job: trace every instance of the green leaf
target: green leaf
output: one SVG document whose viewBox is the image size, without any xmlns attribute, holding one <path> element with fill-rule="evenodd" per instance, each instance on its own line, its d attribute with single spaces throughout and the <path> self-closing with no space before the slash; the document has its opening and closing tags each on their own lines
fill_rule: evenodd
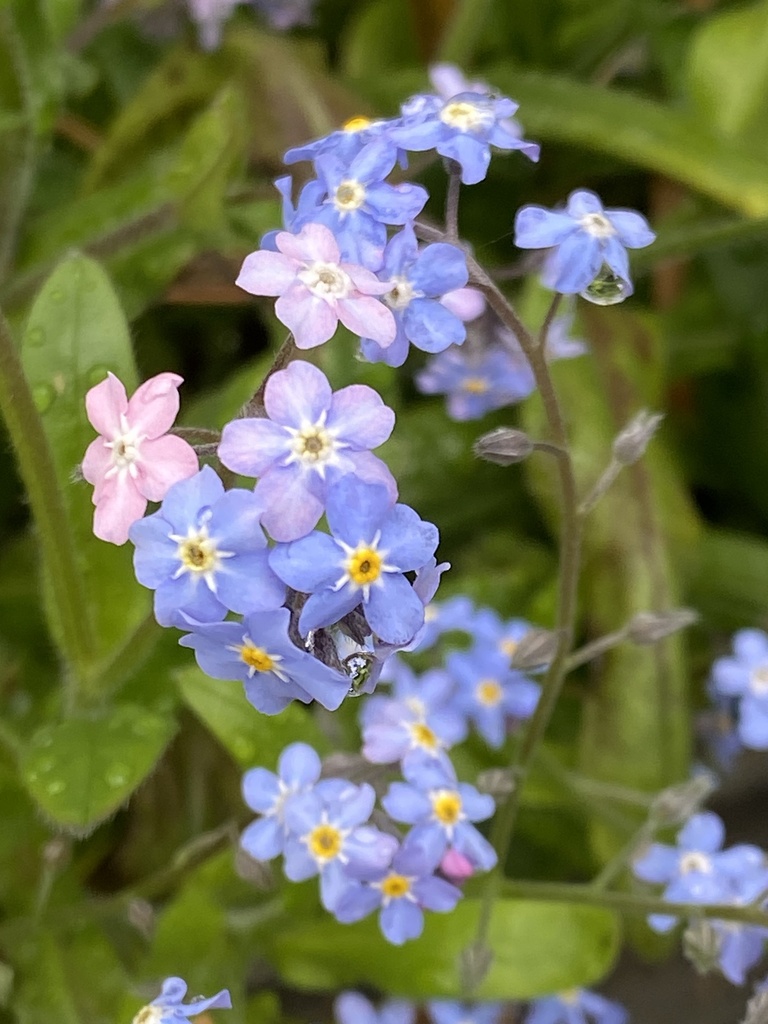
<svg viewBox="0 0 768 1024">
<path fill-rule="evenodd" d="M 84 834 L 113 813 L 125 802 L 153 768 L 176 730 L 173 719 L 133 704 L 120 704 L 105 712 L 95 712 L 54 725 L 44 727 L 34 734 L 20 760 L 21 775 L 25 786 L 44 813 L 63 829 L 74 834 Z"/>
<path fill-rule="evenodd" d="M 373 3 L 362 6 L 355 16 L 343 40 L 343 51 L 344 70 L 352 79 L 373 77 L 377 74 L 390 74 L 394 68 L 412 65 L 418 62 L 417 44 L 411 14 L 407 0 L 379 0 Z"/>
<path fill-rule="evenodd" d="M 411 998 L 462 998 L 458 959 L 469 938 L 476 932 L 480 901 L 467 898 L 448 915 L 427 914 L 423 937 L 402 947 L 391 946 L 381 935 L 375 918 L 348 927 L 327 919 L 303 923 L 276 935 L 269 956 L 274 959 L 285 980 L 299 988 L 333 990 L 368 984 L 395 996 Z M 618 927 L 616 916 L 602 909 L 564 904 L 502 899 L 495 905 L 488 941 L 495 957 L 489 972 L 475 995 L 481 999 L 528 999 L 595 982 L 609 970 L 617 953 Z"/>
<path fill-rule="evenodd" d="M 768 2 L 761 2 L 712 16 L 703 21 L 693 36 L 690 47 L 687 71 L 688 89 L 704 120 L 724 135 L 741 139 L 764 150 L 763 140 L 768 122 L 766 115 L 765 98 L 768 87 Z"/>
<path fill-rule="evenodd" d="M 272 768 L 284 746 L 299 740 L 308 743 L 322 752 L 328 749 L 327 742 L 307 709 L 295 702 L 278 715 L 266 716 L 255 710 L 248 702 L 239 682 L 213 680 L 194 665 L 177 673 L 179 689 L 184 700 L 242 767 L 250 768 L 257 764 Z"/>
<path fill-rule="evenodd" d="M 722 629 L 734 630 L 745 626 L 764 622 L 768 598 L 768 543 L 764 538 L 718 529 L 708 529 L 704 533 L 696 550 L 696 557 L 689 562 L 688 595 L 690 603 L 701 612 L 702 616 Z"/>
<path fill-rule="evenodd" d="M 56 478 L 67 511 L 68 533 L 56 541 L 72 547 L 82 578 L 82 601 L 77 611 L 90 625 L 95 647 L 93 654 L 95 663 L 121 644 L 146 615 L 149 596 L 133 579 L 130 549 L 102 542 L 93 536 L 91 490 L 85 483 L 73 484 L 72 477 L 95 433 L 86 416 L 84 398 L 88 389 L 104 379 L 108 370 L 118 375 L 130 394 L 137 384 L 128 326 L 108 278 L 96 262 L 76 254 L 58 266 L 33 304 L 22 343 L 22 362 L 52 454 Z M 49 592 L 48 611 L 58 643 L 66 650 L 67 639 L 59 602 Z"/>
</svg>

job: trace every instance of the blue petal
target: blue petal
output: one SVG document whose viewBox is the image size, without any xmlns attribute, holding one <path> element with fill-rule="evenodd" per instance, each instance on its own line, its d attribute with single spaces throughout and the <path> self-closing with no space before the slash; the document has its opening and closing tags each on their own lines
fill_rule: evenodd
<svg viewBox="0 0 768 1024">
<path fill-rule="evenodd" d="M 439 541 L 439 532 L 433 524 L 423 521 L 413 509 L 403 504 L 396 504 L 381 524 L 380 551 L 386 552 L 385 559 L 387 563 L 393 565 L 401 572 L 416 570 L 424 566 L 433 555 Z"/>
<path fill-rule="evenodd" d="M 561 293 L 568 294 L 581 292 L 596 278 L 603 261 L 601 241 L 581 230 L 567 237 L 548 258 L 542 278 L 548 286 Z"/>
<path fill-rule="evenodd" d="M 326 534 L 317 531 L 287 544 L 279 544 L 270 552 L 269 564 L 278 577 L 294 589 L 303 592 L 313 592 L 319 588 L 334 584 L 342 573 L 341 568 L 343 553 L 339 546 Z"/>
<path fill-rule="evenodd" d="M 434 297 L 441 296 L 449 291 L 463 287 L 467 284 L 468 274 L 465 255 L 458 247 L 445 243 L 434 243 L 425 247 L 419 255 L 411 273 L 411 279 L 415 287 L 427 296 Z"/>
<path fill-rule="evenodd" d="M 382 933 L 389 942 L 395 945 L 403 945 L 406 941 L 418 938 L 423 930 L 423 912 L 416 904 L 405 899 L 396 899 L 382 909 L 379 919 Z"/>
<path fill-rule="evenodd" d="M 651 230 L 645 218 L 636 212 L 629 210 L 613 210 L 606 210 L 606 215 L 616 230 L 622 243 L 631 248 L 639 248 L 644 247 L 652 243 L 656 237 L 655 233 Z"/>
<path fill-rule="evenodd" d="M 421 350 L 430 353 L 443 352 L 450 344 L 461 344 L 466 336 L 466 329 L 462 321 L 435 299 L 422 298 L 413 300 L 403 314 L 403 329 L 410 342 Z"/>
<path fill-rule="evenodd" d="M 407 783 L 399 782 L 392 782 L 381 802 L 388 814 L 396 821 L 411 824 L 428 819 L 431 813 L 431 802 L 426 795 Z"/>
<path fill-rule="evenodd" d="M 286 747 L 281 754 L 278 763 L 278 772 L 280 777 L 287 785 L 304 787 L 312 785 L 319 779 L 322 766 L 319 756 L 313 748 L 306 743 L 296 742 Z"/>
<path fill-rule="evenodd" d="M 252 810 L 264 814 L 269 813 L 273 810 L 281 795 L 281 790 L 278 778 L 275 774 L 262 767 L 257 767 L 245 772 L 242 781 L 242 791 L 244 800 Z"/>
<path fill-rule="evenodd" d="M 209 466 L 204 466 L 197 474 L 174 485 L 170 488 L 161 506 L 162 515 L 173 525 L 173 532 L 185 534 L 189 526 L 197 523 L 200 510 L 205 507 L 214 505 L 224 494 L 224 487 L 216 472 Z"/>
<path fill-rule="evenodd" d="M 678 844 L 683 850 L 710 853 L 721 850 L 725 835 L 725 827 L 719 816 L 713 812 L 704 812 L 693 815 L 678 835 Z"/>
<path fill-rule="evenodd" d="M 457 161 L 461 166 L 461 180 L 464 185 L 477 184 L 485 178 L 491 157 L 489 145 L 467 134 L 460 134 L 438 144 L 437 152 L 446 157 Z"/>
<path fill-rule="evenodd" d="M 532 205 L 521 208 L 516 214 L 515 223 L 515 245 L 519 248 L 548 248 L 560 244 L 571 234 L 578 230 L 578 224 L 564 212 L 551 211 L 541 206 Z"/>
<path fill-rule="evenodd" d="M 373 631 L 383 642 L 398 645 L 406 644 L 411 641 L 424 622 L 424 606 L 405 577 L 398 573 L 386 573 L 381 576 L 381 585 L 371 588 L 369 600 L 365 602 L 364 607 L 366 618 Z"/>
<path fill-rule="evenodd" d="M 389 497 L 385 489 L 379 485 L 363 483 L 351 475 L 346 475 L 329 489 L 326 508 L 328 522 L 333 535 L 351 546 L 355 546 L 361 543 L 371 543 L 390 507 Z"/>
<path fill-rule="evenodd" d="M 272 859 L 280 854 L 283 848 L 284 834 L 283 828 L 274 817 L 267 817 L 255 821 L 245 829 L 240 838 L 240 844 L 245 851 L 256 860 L 267 861 Z"/>
<path fill-rule="evenodd" d="M 361 601 L 361 592 L 346 584 L 337 591 L 329 589 L 320 590 L 311 595 L 303 606 L 299 621 L 299 630 L 302 636 L 306 636 L 309 631 L 337 623 Z"/>
</svg>

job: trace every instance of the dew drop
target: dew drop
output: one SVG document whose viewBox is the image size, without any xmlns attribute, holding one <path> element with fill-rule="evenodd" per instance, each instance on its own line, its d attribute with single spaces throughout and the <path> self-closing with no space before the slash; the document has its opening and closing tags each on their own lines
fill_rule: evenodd
<svg viewBox="0 0 768 1024">
<path fill-rule="evenodd" d="M 606 306 L 621 302 L 629 293 L 629 286 L 627 282 L 613 273 L 613 271 L 604 263 L 597 276 L 585 290 L 580 293 L 581 297 L 595 305 Z"/>
<path fill-rule="evenodd" d="M 54 387 L 48 384 L 41 384 L 33 387 L 32 392 L 33 401 L 37 409 L 41 414 L 46 412 L 50 408 L 54 401 L 56 394 Z"/>
<path fill-rule="evenodd" d="M 54 796 L 63 792 L 65 788 L 65 783 L 61 780 L 54 780 L 46 785 L 46 792 L 50 795 Z"/>
<path fill-rule="evenodd" d="M 110 766 L 107 770 L 105 776 L 106 781 L 109 786 L 115 788 L 124 786 L 129 777 L 129 770 L 127 766 L 121 763 L 117 763 Z"/>
<path fill-rule="evenodd" d="M 39 347 L 44 344 L 46 335 L 44 329 L 38 326 L 28 331 L 25 337 L 25 343 L 31 347 Z"/>
</svg>

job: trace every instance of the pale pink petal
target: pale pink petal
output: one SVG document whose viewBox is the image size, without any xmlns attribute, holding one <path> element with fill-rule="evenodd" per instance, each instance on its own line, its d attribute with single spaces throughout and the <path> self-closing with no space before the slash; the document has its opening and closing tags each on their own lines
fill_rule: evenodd
<svg viewBox="0 0 768 1024">
<path fill-rule="evenodd" d="M 370 271 L 358 265 L 357 264 L 341 264 L 342 269 L 346 272 L 351 279 L 355 287 L 360 293 L 368 295 L 379 295 L 384 294 L 392 289 L 392 284 L 390 281 L 382 282 Z"/>
<path fill-rule="evenodd" d="M 397 331 L 397 325 L 391 310 L 375 298 L 363 296 L 359 298 L 348 298 L 337 302 L 339 320 L 352 332 L 362 337 L 373 339 L 383 348 L 387 348 L 394 341 Z"/>
<path fill-rule="evenodd" d="M 81 468 L 84 479 L 97 487 L 97 492 L 102 484 L 105 474 L 112 465 L 112 449 L 107 447 L 104 439 L 100 436 L 90 443 L 86 451 Z M 94 494 L 94 504 L 98 498 Z"/>
<path fill-rule="evenodd" d="M 128 403 L 124 386 L 114 374 L 108 372 L 106 379 L 89 390 L 85 397 L 87 417 L 98 433 L 111 439 L 118 434 L 122 433 L 119 417 L 127 411 Z"/>
<path fill-rule="evenodd" d="M 259 250 L 246 257 L 236 281 L 237 286 L 254 295 L 276 296 L 284 293 L 294 281 L 299 268 L 295 261 L 282 254 L 266 250 Z"/>
<path fill-rule="evenodd" d="M 128 528 L 143 515 L 146 509 L 147 501 L 138 491 L 132 478 L 126 473 L 112 478 L 105 487 L 94 514 L 94 534 L 100 539 L 119 545 L 124 544 L 128 539 Z"/>
<path fill-rule="evenodd" d="M 459 884 L 469 878 L 474 874 L 474 868 L 472 864 L 463 854 L 450 847 L 445 853 L 440 863 L 440 870 L 454 883 Z"/>
<path fill-rule="evenodd" d="M 467 322 L 475 319 L 483 313 L 486 305 L 486 300 L 482 293 L 477 289 L 469 287 L 465 287 L 450 291 L 444 294 L 440 300 L 446 308 L 461 320 Z"/>
<path fill-rule="evenodd" d="M 169 435 L 157 439 L 146 441 L 141 445 L 141 460 L 136 464 L 138 471 L 137 488 L 143 496 L 151 501 L 162 501 L 170 487 L 177 482 L 195 474 L 199 468 L 198 456 L 190 445 L 181 438 L 174 435 Z"/>
<path fill-rule="evenodd" d="M 325 300 L 313 296 L 305 286 L 297 283 L 276 301 L 275 312 L 278 319 L 292 331 L 297 347 L 304 350 L 315 347 L 329 340 L 337 330 L 339 316 Z"/>
<path fill-rule="evenodd" d="M 297 235 L 286 232 L 279 232 L 275 238 L 275 243 L 280 251 L 287 256 L 300 261 L 307 262 L 319 261 L 333 263 L 339 263 L 340 257 L 339 247 L 334 235 L 328 228 L 320 224 L 310 223 L 305 225 Z"/>
<path fill-rule="evenodd" d="M 165 434 L 171 427 L 178 413 L 179 407 L 178 388 L 184 379 L 177 374 L 165 372 L 157 375 L 144 382 L 133 395 L 128 404 L 127 417 L 129 425 L 146 438 L 153 439 Z"/>
</svg>

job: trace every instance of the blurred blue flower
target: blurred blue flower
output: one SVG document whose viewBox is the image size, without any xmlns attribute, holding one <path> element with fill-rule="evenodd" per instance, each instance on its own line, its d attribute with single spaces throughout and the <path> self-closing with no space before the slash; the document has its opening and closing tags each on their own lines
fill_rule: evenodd
<svg viewBox="0 0 768 1024">
<path fill-rule="evenodd" d="M 421 392 L 427 394 L 446 394 L 448 413 L 453 419 L 461 421 L 481 418 L 488 412 L 517 402 L 531 394 L 534 388 L 533 374 L 526 361 L 515 358 L 505 349 L 495 346 L 479 351 L 467 350 L 466 346 L 462 349 L 451 347 L 431 358 L 424 369 L 416 375 L 416 385 Z"/>
<path fill-rule="evenodd" d="M 498 1002 L 466 1003 L 456 1001 L 434 1000 L 427 1003 L 428 1012 L 434 1024 L 499 1024 L 505 1004 Z"/>
<path fill-rule="evenodd" d="M 377 1009 L 364 997 L 359 992 L 341 992 L 334 1002 L 334 1014 L 337 1024 L 415 1024 L 416 1016 L 416 1007 L 414 1003 L 403 1000 L 387 1000 L 381 1003 Z"/>
<path fill-rule="evenodd" d="M 529 719 L 535 709 L 539 696 L 539 686 L 522 673 L 509 668 L 509 655 L 501 651 L 486 648 L 479 644 L 469 651 L 452 652 L 447 659 L 447 669 L 457 683 L 456 705 L 475 725 L 479 733 L 491 747 L 498 748 L 505 742 L 511 720 Z"/>
<path fill-rule="evenodd" d="M 626 1024 L 629 1018 L 627 1012 L 621 1005 L 592 992 L 582 989 L 576 989 L 545 998 L 533 1002 L 529 1013 L 525 1020 L 525 1024 Z"/>
<path fill-rule="evenodd" d="M 744 629 L 735 634 L 733 640 L 733 655 L 717 659 L 713 664 L 711 686 L 717 696 L 724 699 L 739 699 L 737 732 L 744 746 L 760 750 L 768 749 L 768 634 L 756 629 Z"/>
</svg>

